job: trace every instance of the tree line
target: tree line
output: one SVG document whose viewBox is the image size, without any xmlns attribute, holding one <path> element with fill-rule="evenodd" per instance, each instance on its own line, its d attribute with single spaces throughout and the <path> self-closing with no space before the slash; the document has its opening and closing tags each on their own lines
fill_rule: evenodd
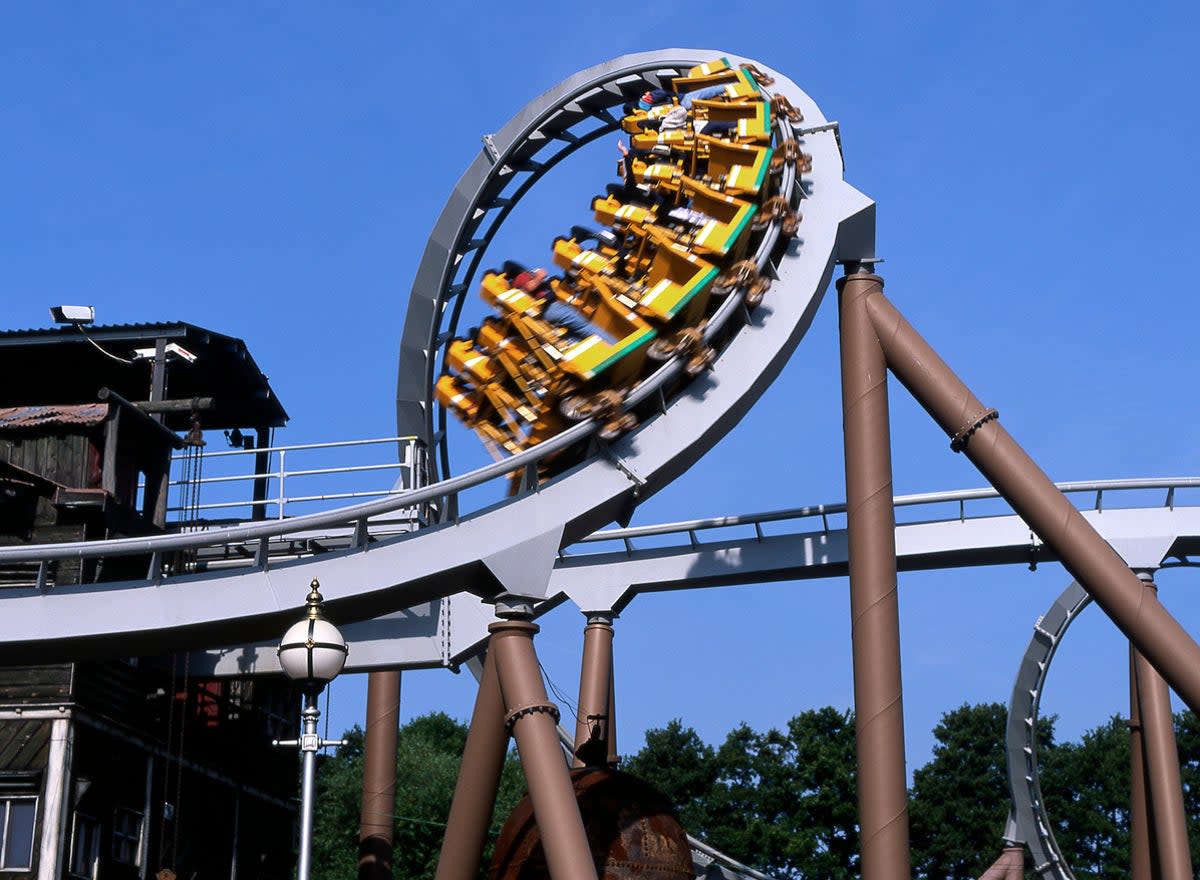
<svg viewBox="0 0 1200 880">
<path fill-rule="evenodd" d="M 708 744 L 680 720 L 647 732 L 643 748 L 624 761 L 621 768 L 652 783 L 674 802 L 685 830 L 736 859 L 776 877 L 803 880 L 848 880 L 859 877 L 853 712 L 827 707 L 801 712 L 780 729 L 759 732 L 744 723 L 733 729 L 718 747 Z M 1007 709 L 999 703 L 963 705 L 944 714 L 934 731 L 935 744 L 930 760 L 914 771 L 909 799 L 913 876 L 927 880 L 972 880 L 998 856 L 1008 807 L 1004 739 Z M 1125 720 L 1115 716 L 1073 742 L 1058 742 L 1051 717 L 1039 721 L 1038 754 L 1043 795 L 1056 839 L 1079 880 L 1129 877 L 1129 733 Z M 466 733 L 465 726 L 440 712 L 418 718 L 401 727 L 398 744 L 394 866 L 398 878 L 432 878 Z M 324 764 L 319 774 L 313 856 L 316 875 L 331 880 L 355 880 L 364 737 L 357 727 L 346 734 L 347 744 Z M 1200 819 L 1200 722 L 1188 711 L 1175 717 L 1187 816 Z M 524 793 L 524 781 L 514 753 L 505 764 L 494 820 L 494 833 Z M 1192 821 L 1189 829 L 1194 864 L 1200 865 L 1200 822 Z"/>
</svg>

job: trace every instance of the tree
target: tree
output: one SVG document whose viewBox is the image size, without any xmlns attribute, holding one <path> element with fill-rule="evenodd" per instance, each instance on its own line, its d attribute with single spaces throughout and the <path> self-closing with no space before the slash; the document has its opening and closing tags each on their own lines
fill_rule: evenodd
<svg viewBox="0 0 1200 880">
<path fill-rule="evenodd" d="M 744 724 L 733 730 L 715 753 L 690 729 L 675 721 L 668 728 L 649 732 L 647 746 L 626 765 L 668 795 L 680 809 L 685 828 L 732 857 L 780 877 L 841 879 L 857 876 L 857 825 L 854 770 L 853 714 L 828 707 L 803 713 L 790 720 L 785 733 L 775 729 L 760 734 Z"/>
<path fill-rule="evenodd" d="M 1041 763 L 1040 779 L 1043 796 L 1055 838 L 1077 878 L 1126 878 L 1129 874 L 1129 730 L 1124 719 L 1114 715 L 1106 724 L 1085 733 L 1079 743 L 1065 743 L 1039 752 Z"/>
<path fill-rule="evenodd" d="M 667 797 L 675 807 L 685 828 L 699 828 L 706 822 L 707 800 L 718 773 L 715 750 L 702 741 L 693 728 L 684 727 L 679 719 L 674 719 L 664 728 L 650 729 L 645 734 L 646 744 L 638 753 L 623 763 L 622 770 L 649 782 Z"/>
<path fill-rule="evenodd" d="M 393 862 L 396 876 L 407 878 L 433 878 L 467 732 L 466 726 L 439 712 L 419 717 L 400 728 L 397 747 L 397 776 Z M 357 726 L 343 736 L 349 741 L 322 768 L 318 775 L 313 852 L 314 874 L 328 880 L 356 880 L 363 759 L 363 733 Z M 505 762 L 494 814 L 493 836 L 524 792 L 523 777 L 515 757 L 511 753 Z M 489 846 L 482 863 L 486 867 L 491 855 Z"/>
<path fill-rule="evenodd" d="M 1195 713 L 1189 710 L 1176 714 L 1174 717 L 1184 799 L 1185 814 L 1193 819 L 1189 824 L 1189 838 L 1193 869 L 1200 865 L 1200 822 L 1194 821 L 1195 817 L 1200 817 L 1200 720 Z"/>
<path fill-rule="evenodd" d="M 936 740 L 931 760 L 914 772 L 910 803 L 912 858 L 916 874 L 930 880 L 968 880 L 979 876 L 994 860 L 1000 851 L 1000 837 L 1009 809 L 1005 745 L 1006 707 L 999 703 L 965 705 L 944 714 L 933 732 Z"/>
</svg>

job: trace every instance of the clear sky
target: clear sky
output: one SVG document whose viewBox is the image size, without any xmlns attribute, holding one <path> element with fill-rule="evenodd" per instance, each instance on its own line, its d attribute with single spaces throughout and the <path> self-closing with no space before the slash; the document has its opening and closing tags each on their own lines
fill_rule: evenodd
<svg viewBox="0 0 1200 880">
<path fill-rule="evenodd" d="M 94 303 L 101 323 L 185 320 L 245 339 L 293 418 L 277 440 L 292 443 L 391 435 L 397 350 L 414 269 L 446 196 L 489 134 L 531 99 L 575 71 L 621 54 L 669 46 L 710 47 L 759 59 L 797 81 L 841 127 L 849 182 L 879 202 L 879 248 L 888 294 L 1056 481 L 1198 473 L 1195 407 L 1188 390 L 1199 372 L 1198 305 L 1188 259 L 1198 237 L 1197 13 L 1193 3 L 712 3 L 476 5 L 451 1 L 433 4 L 137 3 L 8 5 L 0 13 L 0 66 L 5 96 L 0 135 L 0 327 L 46 327 L 49 304 Z M 623 749 L 637 748 L 643 729 L 680 717 L 714 742 L 742 719 L 762 730 L 808 707 L 851 704 L 846 583 L 833 580 L 642 597 L 621 616 L 616 643 Z M 781 508 L 843 499 L 836 324 L 831 295 L 792 363 L 751 415 L 694 470 L 639 510 L 636 523 Z M 1032 626 L 1068 581 L 1056 566 L 910 574 L 901 578 L 909 765 L 927 760 L 930 729 L 943 711 L 965 702 L 1005 700 Z M 1126 706 L 1124 646 L 1094 608 L 1061 652 L 1043 704 L 1071 737 Z M 599 192 L 612 173 L 613 145 L 604 143 L 539 186 L 536 206 L 516 212 L 493 256 L 545 261 L 550 236 L 588 218 L 577 192 Z M 897 493 L 976 487 L 983 481 L 898 387 L 894 389 L 893 450 Z M 472 698 L 468 678 L 434 670 L 405 676 L 404 717 L 439 708 L 465 718 Z M 556 684 L 574 692 L 582 617 L 563 607 L 546 618 L 542 659 Z M 1194 633 L 1200 620 L 1191 574 L 1163 576 L 1163 599 Z M 334 730 L 361 718 L 362 677 L 346 677 L 333 688 Z M 461 461 L 478 460 L 473 438 L 461 439 Z"/>
</svg>

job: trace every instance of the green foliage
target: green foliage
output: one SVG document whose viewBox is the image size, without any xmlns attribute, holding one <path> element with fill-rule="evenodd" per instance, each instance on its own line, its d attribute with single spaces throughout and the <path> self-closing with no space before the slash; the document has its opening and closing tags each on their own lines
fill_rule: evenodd
<svg viewBox="0 0 1200 880">
<path fill-rule="evenodd" d="M 828 707 L 801 713 L 789 721 L 785 731 L 758 732 L 742 723 L 715 749 L 677 719 L 646 734 L 646 744 L 623 768 L 658 787 L 676 806 L 686 829 L 734 858 L 780 878 L 848 880 L 859 875 L 853 714 Z M 997 855 L 1008 806 L 1004 738 L 1006 707 L 993 703 L 961 706 L 945 714 L 934 731 L 936 742 L 931 760 L 913 773 L 910 812 L 914 876 L 926 880 L 955 880 L 978 877 Z M 1128 877 L 1129 734 L 1123 719 L 1115 717 L 1073 743 L 1055 743 L 1052 718 L 1039 721 L 1039 756 L 1043 794 L 1057 841 L 1079 880 Z M 399 730 L 394 870 L 398 878 L 433 878 L 467 728 L 439 712 L 416 719 Z M 355 880 L 364 734 L 357 727 L 346 734 L 347 744 L 319 770 L 314 871 L 325 880 Z M 1186 814 L 1200 817 L 1200 720 L 1189 711 L 1175 716 Z M 523 778 L 512 754 L 505 764 L 495 816 L 495 831 L 523 794 Z M 1190 830 L 1194 863 L 1200 866 L 1200 829 L 1194 821 Z"/>
<path fill-rule="evenodd" d="M 1049 749 L 1039 749 L 1041 789 L 1056 840 L 1077 878 L 1125 878 L 1129 877 L 1129 774 L 1130 762 L 1129 731 L 1124 719 L 1114 716 L 1105 724 L 1084 734 L 1079 743 L 1064 743 Z"/>
<path fill-rule="evenodd" d="M 647 733 L 647 746 L 629 761 L 626 768 L 657 786 L 678 805 L 685 828 L 734 858 L 780 877 L 843 878 L 857 877 L 857 833 L 854 785 L 854 739 L 852 714 L 828 708 L 801 713 L 789 722 L 785 733 L 774 729 L 760 735 L 744 724 L 732 731 L 716 753 L 677 720 L 666 728 Z M 702 793 L 705 783 L 711 786 L 707 796 Z"/>
<path fill-rule="evenodd" d="M 945 714 L 933 732 L 936 740 L 931 761 L 914 772 L 910 803 L 910 823 L 913 868 L 916 875 L 933 880 L 970 880 L 980 875 L 1000 853 L 1000 836 L 1008 811 L 1005 753 L 1006 707 L 997 702 L 972 706 L 966 704 Z"/>
<path fill-rule="evenodd" d="M 394 871 L 397 878 L 433 878 L 467 732 L 465 726 L 440 712 L 418 717 L 399 729 L 397 751 L 397 781 L 394 835 Z M 319 774 L 313 850 L 314 875 L 327 880 L 356 880 L 363 759 L 363 733 L 357 726 L 344 736 L 350 742 L 322 767 Z M 524 792 L 524 783 L 517 760 L 510 754 L 504 765 L 494 818 L 496 832 Z M 489 846 L 483 861 L 485 869 L 491 854 Z"/>
<path fill-rule="evenodd" d="M 1183 789 L 1185 815 L 1192 817 L 1200 817 L 1200 719 L 1192 711 L 1185 711 L 1175 715 L 1176 738 L 1179 754 L 1181 778 Z M 1193 870 L 1200 866 L 1200 822 L 1192 821 L 1189 825 L 1189 838 Z"/>
<path fill-rule="evenodd" d="M 706 818 L 707 800 L 718 773 L 715 753 L 712 747 L 702 741 L 692 728 L 684 728 L 680 719 L 674 719 L 665 727 L 646 731 L 646 745 L 635 755 L 624 762 L 621 769 L 651 783 L 673 803 L 685 828 L 700 828 Z"/>
</svg>

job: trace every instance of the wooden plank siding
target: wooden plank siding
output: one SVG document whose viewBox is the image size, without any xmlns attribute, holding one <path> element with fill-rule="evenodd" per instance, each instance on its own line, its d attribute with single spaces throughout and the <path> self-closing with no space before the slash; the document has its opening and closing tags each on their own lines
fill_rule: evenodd
<svg viewBox="0 0 1200 880">
<path fill-rule="evenodd" d="M 22 666 L 0 667 L 0 706 L 56 705 L 70 701 L 72 688 L 72 663 L 41 666 Z"/>
<path fill-rule="evenodd" d="M 101 488 L 101 456 L 97 432 L 79 433 L 79 427 L 70 430 L 62 429 L 51 432 L 23 432 L 0 437 L 0 459 L 65 486 L 77 488 Z"/>
<path fill-rule="evenodd" d="M 0 720 L 0 774 L 21 774 L 44 770 L 48 764 L 52 724 L 52 720 L 44 719 Z"/>
</svg>

